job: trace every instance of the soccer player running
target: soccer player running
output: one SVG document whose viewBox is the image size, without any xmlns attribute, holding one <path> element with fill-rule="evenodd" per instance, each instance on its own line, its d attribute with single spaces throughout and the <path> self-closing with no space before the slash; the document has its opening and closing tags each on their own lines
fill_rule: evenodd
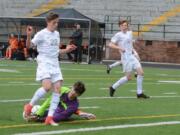
<svg viewBox="0 0 180 135">
<path fill-rule="evenodd" d="M 77 82 L 75 82 L 72 88 L 65 87 L 61 87 L 61 98 L 60 96 L 61 101 L 60 101 L 56 110 L 54 114 L 53 120 L 56 122 L 60 122 L 66 120 L 67 120 L 74 114 L 75 114 L 84 119 L 95 119 L 96 117 L 94 114 L 81 111 L 79 108 L 79 102 L 78 97 L 82 95 L 86 90 L 84 83 L 83 83 L 79 81 Z M 47 116 L 47 112 L 48 114 L 51 98 L 52 97 L 50 97 L 46 99 L 40 107 L 40 108 L 35 111 L 36 112 L 32 112 L 31 116 L 29 116 L 28 118 L 24 118 L 28 121 L 43 122 Z M 34 107 L 36 107 L 35 105 Z M 31 110 L 33 111 L 33 109 Z"/>
<path fill-rule="evenodd" d="M 45 96 L 51 89 L 52 91 L 52 97 L 49 110 L 48 115 L 46 118 L 45 123 L 47 125 L 51 125 L 55 126 L 59 125 L 53 120 L 53 115 L 58 105 L 60 99 L 60 95 L 61 91 L 58 90 L 62 88 L 61 87 L 63 82 L 63 78 L 60 70 L 58 58 L 59 54 L 66 53 L 73 51 L 76 47 L 72 45 L 68 45 L 65 49 L 59 50 L 60 40 L 60 35 L 58 31 L 56 31 L 56 30 L 58 26 L 59 19 L 59 15 L 55 13 L 52 12 L 47 15 L 46 19 L 47 27 L 36 33 L 32 40 L 31 41 L 31 36 L 33 32 L 33 28 L 30 26 L 27 27 L 27 41 L 26 45 L 29 49 L 31 45 L 37 47 L 38 54 L 37 59 L 37 65 L 38 63 L 36 75 L 36 80 L 41 82 L 43 86 L 39 88 L 34 94 L 34 95 L 29 103 L 24 106 L 24 108 L 25 116 L 29 116 L 31 112 L 32 107 L 36 104 L 38 100 Z"/>
<path fill-rule="evenodd" d="M 137 98 L 143 98 L 145 99 L 150 97 L 146 95 L 143 92 L 143 86 L 142 88 L 143 82 L 143 75 L 144 73 L 141 65 L 139 61 L 134 55 L 135 51 L 133 47 L 133 38 L 132 31 L 129 31 L 128 22 L 125 20 L 119 22 L 120 30 L 121 31 L 117 33 L 113 36 L 109 45 L 109 47 L 115 49 L 119 50 L 119 51 L 121 55 L 121 59 L 123 67 L 123 71 L 125 74 L 125 76 L 121 78 L 116 82 L 109 88 L 110 96 L 113 97 L 114 95 L 115 90 L 120 86 L 131 80 L 131 73 L 135 70 L 137 73 Z"/>
</svg>

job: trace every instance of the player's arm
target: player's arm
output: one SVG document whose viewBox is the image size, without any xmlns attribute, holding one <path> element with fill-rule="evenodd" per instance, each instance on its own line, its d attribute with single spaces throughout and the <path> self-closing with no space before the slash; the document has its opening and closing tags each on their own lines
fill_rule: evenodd
<svg viewBox="0 0 180 135">
<path fill-rule="evenodd" d="M 96 116 L 94 114 L 85 112 L 79 109 L 74 113 L 77 115 L 82 118 L 87 119 L 96 119 Z"/>
<path fill-rule="evenodd" d="M 73 105 L 69 105 L 66 110 L 62 111 L 59 112 L 55 114 L 54 119 L 56 122 L 61 122 L 59 121 L 67 120 L 70 116 L 76 112 L 77 108 L 77 107 Z"/>
<path fill-rule="evenodd" d="M 46 110 L 49 108 L 51 100 L 51 97 L 50 97 L 44 101 L 40 108 L 36 113 L 36 115 L 41 116 L 43 116 Z"/>
<path fill-rule="evenodd" d="M 32 43 L 31 42 L 31 37 L 33 32 L 33 28 L 30 26 L 28 26 L 26 30 L 27 36 L 26 45 L 27 49 L 29 49 Z"/>
<path fill-rule="evenodd" d="M 133 53 L 136 58 L 140 61 L 140 59 L 139 55 L 135 49 L 133 49 Z"/>
<path fill-rule="evenodd" d="M 67 44 L 66 49 L 60 49 L 60 54 L 63 54 L 71 52 L 77 48 L 75 45 L 68 45 Z"/>
<path fill-rule="evenodd" d="M 109 42 L 111 43 L 107 46 L 113 49 L 119 50 L 120 52 L 124 53 L 126 51 L 124 49 L 120 47 L 116 44 L 112 42 Z"/>
</svg>

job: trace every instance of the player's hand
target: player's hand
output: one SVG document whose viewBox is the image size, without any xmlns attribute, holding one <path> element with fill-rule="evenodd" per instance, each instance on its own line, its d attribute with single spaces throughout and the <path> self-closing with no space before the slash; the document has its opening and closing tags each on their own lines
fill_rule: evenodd
<svg viewBox="0 0 180 135">
<path fill-rule="evenodd" d="M 31 36 L 33 32 L 33 27 L 31 26 L 27 26 L 26 32 L 28 36 Z"/>
<path fill-rule="evenodd" d="M 70 52 L 76 49 L 77 47 L 76 46 L 72 44 L 73 45 L 67 45 L 66 49 L 68 53 L 69 52 Z"/>
<path fill-rule="evenodd" d="M 78 114 L 80 115 L 79 116 L 82 118 L 90 120 L 91 119 L 96 119 L 96 116 L 94 114 L 82 112 Z"/>
</svg>

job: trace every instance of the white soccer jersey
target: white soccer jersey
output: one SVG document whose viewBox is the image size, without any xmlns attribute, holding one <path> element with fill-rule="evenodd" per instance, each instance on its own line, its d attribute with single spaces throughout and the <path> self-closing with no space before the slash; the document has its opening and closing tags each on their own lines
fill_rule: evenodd
<svg viewBox="0 0 180 135">
<path fill-rule="evenodd" d="M 121 53 L 121 60 L 124 61 L 128 60 L 133 54 L 133 40 L 132 31 L 128 31 L 125 33 L 124 33 L 120 31 L 120 32 L 117 33 L 112 37 L 111 42 L 116 44 L 120 47 L 126 51 L 123 53 Z"/>
<path fill-rule="evenodd" d="M 53 57 L 55 59 L 57 59 L 59 54 L 59 49 L 60 39 L 60 35 L 58 31 L 50 32 L 52 31 L 50 31 L 46 28 L 40 31 L 36 34 L 35 35 L 31 42 L 36 46 L 37 46 L 37 50 L 39 54 L 39 57 L 51 58 L 52 61 Z"/>
<path fill-rule="evenodd" d="M 37 33 L 34 37 L 31 42 L 36 46 L 37 46 L 37 50 L 39 54 L 37 58 L 38 68 L 37 66 L 36 79 L 37 81 L 41 81 L 48 78 L 51 79 L 52 83 L 55 83 L 56 81 L 63 80 L 62 74 L 59 66 L 58 55 L 59 57 L 59 52 L 60 36 L 59 32 L 56 31 L 52 32 L 48 30 L 45 28 Z"/>
</svg>

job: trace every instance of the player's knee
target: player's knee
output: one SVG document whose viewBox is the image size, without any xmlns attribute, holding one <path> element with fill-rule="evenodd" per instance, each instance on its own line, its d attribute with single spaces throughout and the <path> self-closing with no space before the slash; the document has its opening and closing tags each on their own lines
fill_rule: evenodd
<svg viewBox="0 0 180 135">
<path fill-rule="evenodd" d="M 128 81 L 132 80 L 132 79 L 131 75 L 128 75 L 127 77 Z"/>
<path fill-rule="evenodd" d="M 46 91 L 48 91 L 52 88 L 52 84 L 50 83 L 45 83 L 44 82 L 43 87 Z"/>
<path fill-rule="evenodd" d="M 54 92 L 59 93 L 60 93 L 61 89 L 60 91 L 61 87 L 61 83 L 60 82 L 55 84 L 54 83 L 53 90 Z"/>
<path fill-rule="evenodd" d="M 138 73 L 138 75 L 143 76 L 144 76 L 144 72 L 142 71 Z"/>
</svg>

